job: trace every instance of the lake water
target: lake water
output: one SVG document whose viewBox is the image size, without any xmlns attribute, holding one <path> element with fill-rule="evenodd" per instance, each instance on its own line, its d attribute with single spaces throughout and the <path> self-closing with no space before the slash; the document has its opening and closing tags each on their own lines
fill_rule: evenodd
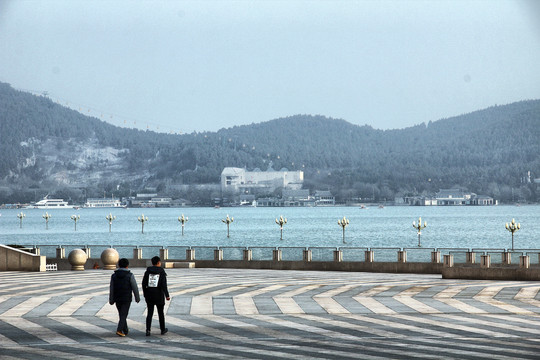
<svg viewBox="0 0 540 360">
<path fill-rule="evenodd" d="M 411 224 L 421 216 L 428 224 L 421 237 L 422 246 L 426 248 L 511 248 L 511 234 L 505 228 L 505 223 L 514 219 L 521 224 L 521 229 L 515 233 L 515 249 L 538 249 L 540 236 L 540 206 L 536 205 L 523 206 L 461 207 L 370 207 L 366 209 L 355 207 L 269 208 L 240 207 L 215 209 L 211 208 L 103 209 L 70 209 L 54 210 L 22 209 L 26 216 L 21 230 L 17 214 L 22 210 L 0 209 L 0 243 L 26 245 L 62 245 L 77 246 L 90 245 L 137 246 L 168 246 L 295 247 L 387 247 L 412 248 L 417 246 L 418 237 Z M 345 232 L 347 244 L 342 244 L 342 229 L 336 222 L 344 216 L 351 221 Z M 275 221 L 281 214 L 288 219 L 283 231 L 283 240 L 280 240 L 280 230 Z M 221 221 L 228 215 L 234 217 L 234 221 L 230 226 L 230 238 L 227 238 L 227 226 Z M 188 217 L 183 236 L 178 218 L 183 214 Z M 141 234 L 141 223 L 136 219 L 143 214 L 149 218 Z M 110 213 L 115 216 L 110 234 L 106 216 Z M 70 216 L 74 214 L 80 215 L 76 232 Z M 45 221 L 42 216 L 47 211 L 51 216 L 47 231 Z"/>
</svg>

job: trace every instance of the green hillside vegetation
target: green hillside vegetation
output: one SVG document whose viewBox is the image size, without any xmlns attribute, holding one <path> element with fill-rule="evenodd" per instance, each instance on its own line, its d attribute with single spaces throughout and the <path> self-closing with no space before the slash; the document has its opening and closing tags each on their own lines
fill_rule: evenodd
<svg viewBox="0 0 540 360">
<path fill-rule="evenodd" d="M 156 187 L 165 195 L 170 185 L 218 183 L 222 169 L 228 166 L 267 169 L 271 163 L 273 169 L 305 170 L 305 186 L 311 189 L 330 189 L 339 201 L 355 198 L 373 198 L 374 202 L 393 198 L 396 193 L 411 194 L 432 193 L 442 188 L 459 186 L 473 192 L 489 195 L 507 202 L 518 196 L 529 201 L 537 201 L 536 186 L 522 182 L 529 170 L 533 177 L 540 177 L 540 100 L 533 100 L 493 107 L 468 114 L 397 130 L 379 130 L 321 116 L 299 115 L 211 132 L 173 135 L 115 127 L 96 118 L 88 117 L 53 102 L 48 98 L 17 91 L 6 84 L 0 84 L 0 202 L 33 201 L 37 192 L 44 193 L 73 188 L 85 188 L 85 195 L 102 194 L 121 184 L 121 189 L 138 190 L 146 186 Z M 107 159 L 98 161 L 84 168 L 74 160 L 75 145 L 94 141 L 96 149 L 110 147 L 119 150 L 120 164 L 113 169 Z M 61 157 L 51 165 L 43 154 L 45 143 L 52 140 Z M 95 169 L 109 175 L 83 182 Z M 58 181 L 58 174 L 68 178 L 78 173 L 78 181 Z"/>
</svg>

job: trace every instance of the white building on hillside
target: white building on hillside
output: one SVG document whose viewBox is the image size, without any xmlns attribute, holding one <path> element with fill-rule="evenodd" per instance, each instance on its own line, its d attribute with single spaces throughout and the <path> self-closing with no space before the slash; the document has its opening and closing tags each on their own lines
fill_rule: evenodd
<svg viewBox="0 0 540 360">
<path fill-rule="evenodd" d="M 303 184 L 304 176 L 303 171 L 289 171 L 284 168 L 279 171 L 274 171 L 272 168 L 267 171 L 263 171 L 256 169 L 249 171 L 244 168 L 227 167 L 222 171 L 221 178 L 221 190 L 224 192 L 242 193 L 249 192 L 271 192 L 278 188 L 301 189 Z"/>
</svg>

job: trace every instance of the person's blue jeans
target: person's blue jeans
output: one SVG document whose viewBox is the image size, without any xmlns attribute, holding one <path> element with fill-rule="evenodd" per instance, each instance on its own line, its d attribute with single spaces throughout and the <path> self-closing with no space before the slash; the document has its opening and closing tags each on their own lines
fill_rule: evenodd
<svg viewBox="0 0 540 360">
<path fill-rule="evenodd" d="M 127 324 L 127 318 L 129 311 L 131 303 L 132 302 L 116 302 L 116 306 L 119 314 L 119 323 L 118 321 L 117 331 L 121 331 L 125 334 L 127 334 L 129 330 Z"/>
</svg>

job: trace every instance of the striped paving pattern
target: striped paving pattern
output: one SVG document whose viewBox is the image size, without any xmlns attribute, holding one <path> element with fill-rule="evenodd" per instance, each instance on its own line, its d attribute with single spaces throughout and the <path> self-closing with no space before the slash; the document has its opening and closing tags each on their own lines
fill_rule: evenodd
<svg viewBox="0 0 540 360">
<path fill-rule="evenodd" d="M 125 339 L 114 335 L 117 319 L 116 307 L 108 305 L 108 289 L 111 271 L 57 272 L 38 273 L 0 272 L 0 359 L 43 359 L 102 358 L 109 359 L 192 358 L 209 359 L 337 358 L 388 359 L 418 358 L 499 359 L 540 359 L 540 284 L 535 282 L 442 280 L 439 275 L 428 275 L 216 269 L 167 269 L 171 301 L 166 304 L 166 319 L 169 333 L 164 336 L 159 335 L 157 315 L 154 320 L 153 337 L 144 335 L 146 310 L 144 302 L 132 304 L 128 321 L 130 333 Z M 144 269 L 132 269 L 140 285 Z"/>
</svg>

